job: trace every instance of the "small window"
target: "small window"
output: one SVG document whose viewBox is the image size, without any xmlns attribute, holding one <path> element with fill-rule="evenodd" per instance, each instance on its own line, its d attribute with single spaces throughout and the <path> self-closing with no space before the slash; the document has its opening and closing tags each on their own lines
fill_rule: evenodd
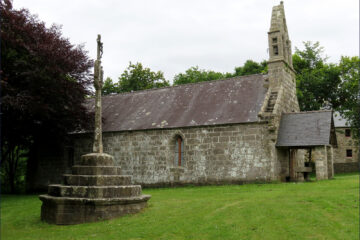
<svg viewBox="0 0 360 240">
<path fill-rule="evenodd" d="M 275 43 L 277 43 L 277 38 L 275 37 L 276 38 L 272 38 L 272 42 Z"/>
<path fill-rule="evenodd" d="M 346 152 L 346 157 L 352 157 L 352 149 L 347 149 Z"/>
<path fill-rule="evenodd" d="M 183 140 L 181 136 L 176 136 L 175 141 L 175 152 L 174 165 L 177 166 L 183 166 L 184 164 L 184 145 Z"/>
<path fill-rule="evenodd" d="M 273 51 L 274 55 L 278 55 L 279 54 L 278 51 L 278 46 L 276 45 L 274 46 L 273 47 Z"/>
<path fill-rule="evenodd" d="M 345 129 L 345 136 L 347 137 L 351 137 L 351 130 L 349 129 Z"/>
</svg>

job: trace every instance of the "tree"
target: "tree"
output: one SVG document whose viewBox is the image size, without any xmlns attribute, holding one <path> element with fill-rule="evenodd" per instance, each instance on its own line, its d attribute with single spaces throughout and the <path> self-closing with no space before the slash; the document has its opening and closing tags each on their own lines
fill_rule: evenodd
<svg viewBox="0 0 360 240">
<path fill-rule="evenodd" d="M 209 81 L 223 79 L 237 76 L 241 76 L 254 74 L 267 73 L 267 63 L 265 60 L 260 63 L 251 60 L 247 60 L 244 65 L 239 67 L 235 67 L 235 71 L 232 73 L 227 72 L 227 73 L 216 72 L 211 70 L 207 70 L 199 69 L 198 65 L 197 67 L 192 67 L 186 70 L 185 73 L 181 73 L 177 74 L 174 78 L 174 85 L 175 85 L 200 82 L 205 81 Z"/>
<path fill-rule="evenodd" d="M 297 96 L 299 101 L 300 109 L 303 111 L 318 110 L 322 107 L 331 107 L 335 109 L 339 106 L 340 103 L 338 97 L 338 87 L 340 83 L 340 68 L 335 64 L 326 64 L 327 57 L 323 57 L 323 47 L 320 46 L 319 41 L 313 44 L 310 42 L 304 42 L 305 49 L 302 51 L 296 48 L 295 54 L 293 56 L 293 65 L 296 72 L 297 90 Z"/>
<path fill-rule="evenodd" d="M 339 85 L 339 102 L 341 103 L 337 109 L 345 119 L 348 119 L 354 131 L 356 137 L 359 139 L 360 133 L 360 91 L 359 87 L 360 71 L 360 60 L 358 56 L 353 57 L 349 57 L 343 56 L 340 61 L 339 65 L 341 82 Z"/>
<path fill-rule="evenodd" d="M 88 127 L 90 117 L 84 105 L 85 95 L 89 94 L 88 86 L 91 82 L 90 68 L 94 65 L 87 55 L 82 46 L 73 46 L 68 39 L 63 37 L 59 26 L 54 25 L 49 28 L 26 9 L 14 10 L 10 1 L 1 1 L 0 11 L 1 15 L 1 98 L 2 126 L 1 139 L 1 147 L 2 171 L 6 165 L 8 169 L 7 174 L 2 173 L 6 185 L 10 187 L 11 192 L 15 191 L 16 178 L 20 159 L 28 150 L 32 151 L 38 140 L 45 138 L 54 141 L 65 137 L 68 132 Z M 35 163 L 35 159 L 29 158 L 27 163 L 29 167 Z"/>
<path fill-rule="evenodd" d="M 297 83 L 297 94 L 301 111 L 318 110 L 322 107 L 328 107 L 340 112 L 343 117 L 348 119 L 354 131 L 355 136 L 359 137 L 360 121 L 360 97 L 359 90 L 360 68 L 360 62 L 359 57 L 342 57 L 339 64 L 330 64 L 326 63 L 327 58 L 323 56 L 324 49 L 320 46 L 319 41 L 313 44 L 310 42 L 304 42 L 305 49 L 302 51 L 296 48 L 296 52 L 293 56 L 293 62 L 294 68 L 297 73 L 296 77 Z"/>
<path fill-rule="evenodd" d="M 118 87 L 118 91 L 116 85 L 114 85 L 114 89 L 118 92 L 126 92 L 142 90 L 148 89 L 155 88 L 165 87 L 170 85 L 168 81 L 166 81 L 161 71 L 155 72 L 152 71 L 148 68 L 144 68 L 141 63 L 133 64 L 130 62 L 128 67 L 122 74 L 119 78 Z"/>
<path fill-rule="evenodd" d="M 233 76 L 241 76 L 255 74 L 266 73 L 267 71 L 267 62 L 268 61 L 264 60 L 260 63 L 258 63 L 252 60 L 247 60 L 243 66 L 235 68 L 235 74 L 234 72 Z"/>
<path fill-rule="evenodd" d="M 208 71 L 201 69 L 197 66 L 196 67 L 192 67 L 185 71 L 185 73 L 181 73 L 177 74 L 174 78 L 174 85 L 178 85 L 183 84 L 200 82 L 204 81 L 208 81 L 222 79 L 229 75 L 227 75 L 219 72 L 212 71 Z"/>
<path fill-rule="evenodd" d="M 116 93 L 120 93 L 120 91 L 118 83 L 113 83 L 112 79 L 109 77 L 107 77 L 103 84 L 102 89 L 102 95 L 107 95 Z"/>
</svg>

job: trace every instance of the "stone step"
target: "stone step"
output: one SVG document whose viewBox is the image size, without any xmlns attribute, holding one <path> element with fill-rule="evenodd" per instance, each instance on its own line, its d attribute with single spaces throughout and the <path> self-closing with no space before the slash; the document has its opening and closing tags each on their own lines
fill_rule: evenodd
<svg viewBox="0 0 360 240">
<path fill-rule="evenodd" d="M 114 198 L 129 197 L 133 197 L 141 195 L 141 185 L 115 186 L 69 186 L 54 184 L 48 186 L 48 194 L 51 196 L 63 197 L 86 198 Z"/>
<path fill-rule="evenodd" d="M 111 155 L 103 153 L 89 153 L 91 154 L 82 155 L 80 161 L 80 165 L 85 166 L 114 166 L 114 159 Z"/>
<path fill-rule="evenodd" d="M 268 103 L 268 105 L 273 104 L 275 105 L 276 101 L 276 99 L 270 99 Z"/>
<path fill-rule="evenodd" d="M 126 185 L 130 185 L 131 183 L 131 176 L 129 175 L 78 175 L 64 174 L 64 184 L 66 185 L 83 186 L 113 186 Z"/>
<path fill-rule="evenodd" d="M 121 174 L 120 169 L 121 171 L 121 168 L 116 166 L 86 166 L 76 165 L 72 167 L 72 174 L 77 175 L 117 175 Z"/>
<path fill-rule="evenodd" d="M 271 95 L 269 97 L 269 101 L 268 99 L 267 106 L 265 112 L 273 112 L 275 104 L 276 104 L 277 96 L 277 92 L 271 92 Z"/>
</svg>

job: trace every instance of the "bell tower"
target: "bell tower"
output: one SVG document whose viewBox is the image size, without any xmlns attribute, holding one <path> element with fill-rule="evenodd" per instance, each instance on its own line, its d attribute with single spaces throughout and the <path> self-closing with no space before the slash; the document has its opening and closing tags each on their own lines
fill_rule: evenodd
<svg viewBox="0 0 360 240">
<path fill-rule="evenodd" d="M 273 7 L 271 20 L 271 24 L 270 29 L 268 33 L 269 53 L 270 54 L 269 63 L 273 61 L 283 61 L 291 68 L 293 68 L 292 62 L 291 43 L 288 33 L 286 22 L 284 7 L 282 0 L 280 5 Z"/>
<path fill-rule="evenodd" d="M 296 95 L 296 89 L 295 72 L 293 68 L 292 58 L 291 43 L 288 32 L 285 15 L 284 6 L 282 0 L 279 5 L 273 7 L 272 11 L 270 29 L 268 33 L 269 54 L 268 67 L 268 75 L 270 98 L 265 111 L 272 114 L 279 115 L 284 112 L 295 112 L 299 111 L 299 107 Z"/>
<path fill-rule="evenodd" d="M 272 179 L 278 179 L 279 176 L 286 176 L 287 174 L 289 157 L 287 150 L 276 148 L 276 145 L 281 118 L 283 113 L 295 112 L 299 112 L 299 106 L 296 94 L 296 76 L 293 68 L 291 46 L 286 21 L 283 1 L 281 1 L 279 5 L 273 7 L 271 17 L 270 29 L 268 33 L 269 58 L 268 62 L 268 74 L 264 84 L 268 89 L 261 109 L 258 115 L 261 119 L 267 121 L 267 132 L 266 136 L 268 142 L 267 147 L 271 161 L 273 165 Z"/>
</svg>

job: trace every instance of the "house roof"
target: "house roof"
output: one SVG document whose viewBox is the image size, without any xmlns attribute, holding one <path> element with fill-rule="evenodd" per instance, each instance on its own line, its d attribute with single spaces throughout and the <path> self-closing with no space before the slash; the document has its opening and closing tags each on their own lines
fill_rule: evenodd
<svg viewBox="0 0 360 240">
<path fill-rule="evenodd" d="M 282 114 L 278 135 L 276 147 L 305 147 L 314 146 L 329 145 L 331 141 L 331 131 L 333 127 L 332 111 L 315 111 L 311 112 L 287 113 Z"/>
<path fill-rule="evenodd" d="M 258 121 L 258 114 L 264 100 L 267 89 L 263 86 L 265 76 L 260 74 L 232 78 L 228 79 L 204 82 L 193 84 L 187 84 L 169 87 L 105 96 L 102 99 L 103 132 L 115 131 L 138 130 L 165 128 L 171 128 L 225 124 L 254 122 Z M 90 99 L 88 103 L 88 107 L 90 111 L 94 111 L 94 100 Z"/>
<path fill-rule="evenodd" d="M 350 125 L 347 120 L 342 117 L 339 112 L 334 112 L 333 116 L 334 118 L 334 123 L 335 127 L 349 127 Z"/>
</svg>

